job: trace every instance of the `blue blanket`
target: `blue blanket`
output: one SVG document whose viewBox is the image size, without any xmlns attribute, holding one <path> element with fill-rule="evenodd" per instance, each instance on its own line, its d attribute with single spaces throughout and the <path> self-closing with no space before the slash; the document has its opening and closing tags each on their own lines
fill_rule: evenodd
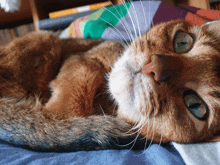
<svg viewBox="0 0 220 165">
<path fill-rule="evenodd" d="M 0 165 L 26 165 L 24 164 L 32 165 L 47 165 L 51 164 L 56 165 L 112 165 L 170 165 L 184 165 L 184 161 L 176 150 L 173 146 L 168 144 L 166 147 L 159 146 L 158 144 L 152 144 L 148 149 L 135 151 L 133 150 L 111 150 L 89 151 L 84 151 L 63 153 L 45 152 L 37 152 L 31 151 L 21 148 L 11 146 L 0 140 Z"/>
</svg>

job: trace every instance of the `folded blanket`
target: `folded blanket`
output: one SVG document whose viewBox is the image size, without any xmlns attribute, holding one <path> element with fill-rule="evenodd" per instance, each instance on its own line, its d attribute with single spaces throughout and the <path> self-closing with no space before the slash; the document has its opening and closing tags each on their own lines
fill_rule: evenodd
<svg viewBox="0 0 220 165">
<path fill-rule="evenodd" d="M 166 148 L 161 147 L 156 144 L 152 144 L 149 148 L 144 151 L 142 150 L 132 151 L 134 150 L 109 150 L 89 151 L 69 152 L 65 153 L 45 152 L 36 152 L 14 147 L 4 143 L 0 142 L 0 164 L 3 165 L 34 165 L 185 165 L 182 159 L 176 151 L 174 147 L 171 146 Z"/>
<path fill-rule="evenodd" d="M 94 38 L 98 39 L 101 38 L 105 39 L 128 40 L 133 40 L 141 34 L 146 33 L 153 24 L 157 24 L 161 22 L 164 22 L 177 19 L 184 19 L 188 22 L 195 25 L 199 26 L 209 21 L 212 21 L 220 18 L 220 11 L 212 10 L 206 10 L 182 5 L 174 6 L 158 1 L 140 1 L 138 2 L 129 2 L 125 4 L 119 5 L 115 5 L 107 8 L 103 8 L 92 14 L 76 20 L 66 29 L 61 33 L 60 38 L 67 38 L 71 37 L 78 38 Z"/>
<path fill-rule="evenodd" d="M 186 164 L 187 165 L 219 165 L 220 163 L 220 142 L 217 142 L 213 143 L 204 143 L 190 144 L 186 144 L 172 143 L 174 146 L 178 151 Z"/>
</svg>

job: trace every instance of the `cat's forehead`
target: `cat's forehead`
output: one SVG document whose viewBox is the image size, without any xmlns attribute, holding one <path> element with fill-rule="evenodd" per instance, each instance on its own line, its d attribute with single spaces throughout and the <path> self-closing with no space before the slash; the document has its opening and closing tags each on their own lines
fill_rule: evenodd
<svg viewBox="0 0 220 165">
<path fill-rule="evenodd" d="M 216 33 L 210 33 L 207 28 L 204 28 L 190 24 L 187 21 L 183 20 L 174 20 L 172 21 L 161 23 L 155 26 L 147 32 L 147 34 L 146 39 L 151 38 L 151 40 L 162 41 L 162 40 L 165 41 L 172 40 L 178 30 L 181 30 L 187 33 L 191 33 L 196 36 L 196 39 L 202 39 L 199 41 L 202 41 L 204 43 L 213 42 L 217 42 L 215 41 L 220 40 L 220 38 L 216 38 Z M 214 38 L 216 39 L 213 39 Z"/>
<path fill-rule="evenodd" d="M 191 25 L 187 22 L 183 20 L 173 20 L 175 21 L 164 22 L 159 24 L 155 26 L 151 29 L 149 30 L 147 35 L 152 35 L 152 37 L 160 36 L 163 37 L 163 36 L 168 37 L 168 35 L 173 36 L 173 33 L 178 30 L 181 29 L 185 31 L 188 31 L 192 25 Z"/>
<path fill-rule="evenodd" d="M 175 35 L 176 35 L 178 31 L 182 31 L 192 36 L 194 41 L 192 48 L 189 52 L 185 53 L 180 53 L 179 56 L 194 56 L 195 61 L 201 61 L 203 65 L 215 66 L 219 67 L 220 55 L 220 47 L 219 49 L 220 41 L 220 37 L 216 37 L 216 33 L 212 33 L 208 31 L 207 32 L 207 28 L 203 28 L 198 26 L 194 26 L 190 24 L 184 20 L 174 20 L 176 21 L 172 21 L 164 23 L 159 24 L 148 31 L 148 32 L 145 37 L 150 42 L 158 48 L 158 49 L 153 49 L 149 50 L 148 48 L 149 53 L 162 53 L 163 55 L 163 51 L 166 53 L 170 54 L 174 54 L 176 53 L 174 49 Z M 161 52 L 158 52 L 159 49 Z"/>
</svg>

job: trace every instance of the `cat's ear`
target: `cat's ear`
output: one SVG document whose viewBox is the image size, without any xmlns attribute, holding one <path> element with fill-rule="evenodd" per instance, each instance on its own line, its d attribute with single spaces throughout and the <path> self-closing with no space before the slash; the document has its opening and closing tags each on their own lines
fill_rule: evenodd
<svg viewBox="0 0 220 165">
<path fill-rule="evenodd" d="M 205 31 L 210 32 L 208 33 L 213 33 L 218 36 L 220 37 L 220 30 L 219 32 L 220 26 L 220 20 L 216 20 L 218 21 L 209 22 L 201 26 L 201 28 Z"/>
</svg>

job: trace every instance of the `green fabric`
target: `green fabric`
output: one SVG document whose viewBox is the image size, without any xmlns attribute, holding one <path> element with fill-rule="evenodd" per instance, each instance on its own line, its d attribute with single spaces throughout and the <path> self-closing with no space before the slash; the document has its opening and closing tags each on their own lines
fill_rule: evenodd
<svg viewBox="0 0 220 165">
<path fill-rule="evenodd" d="M 123 5 L 117 5 L 109 7 L 106 9 L 103 8 L 98 11 L 94 13 L 89 17 L 88 21 L 85 26 L 83 33 L 83 38 L 97 38 L 97 39 L 101 38 L 105 30 L 109 27 L 111 27 L 111 28 L 116 26 L 122 17 L 126 16 L 128 10 L 131 4 L 130 2 Z"/>
</svg>

